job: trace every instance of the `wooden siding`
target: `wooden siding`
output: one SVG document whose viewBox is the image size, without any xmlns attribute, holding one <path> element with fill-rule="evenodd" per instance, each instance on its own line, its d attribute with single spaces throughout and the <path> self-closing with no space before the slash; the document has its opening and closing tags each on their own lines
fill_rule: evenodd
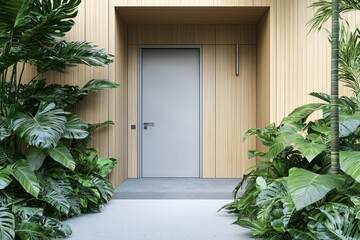
<svg viewBox="0 0 360 240">
<path fill-rule="evenodd" d="M 203 178 L 214 178 L 216 175 L 216 45 L 204 45 L 202 49 L 203 55 L 203 64 L 202 68 L 203 72 L 202 87 L 202 119 L 202 142 L 203 143 L 202 150 L 202 154 L 203 162 L 202 166 Z"/>
<path fill-rule="evenodd" d="M 130 44 L 215 44 L 215 25 L 189 25 L 185 24 L 169 25 L 149 25 L 145 24 L 143 25 L 129 25 L 129 29 L 128 42 Z"/>
<path fill-rule="evenodd" d="M 231 177 L 235 178 L 243 175 L 247 169 L 254 165 L 254 161 L 247 160 L 247 154 L 248 150 L 255 149 L 256 145 L 254 138 L 242 143 L 241 139 L 246 130 L 252 127 L 256 127 L 256 46 L 246 45 L 239 46 L 239 67 L 240 71 L 239 76 L 235 76 L 235 46 L 217 45 L 216 50 L 216 178 L 222 178 Z"/>
<path fill-rule="evenodd" d="M 168 7 L 165 12 L 162 8 L 154 7 L 125 7 L 118 9 L 118 10 L 128 24 L 257 24 L 259 20 L 268 9 L 265 7 L 225 7 L 227 8 L 220 7 L 216 8 L 210 7 L 198 7 L 194 8 L 182 7 Z"/>
<path fill-rule="evenodd" d="M 270 17 L 269 13 L 265 14 L 257 26 L 257 80 L 256 97 L 257 101 L 256 108 L 256 127 L 260 128 L 269 125 L 270 121 Z M 263 145 L 259 139 L 257 139 L 256 146 L 257 150 L 264 151 L 266 150 Z"/>
<path fill-rule="evenodd" d="M 119 89 L 109 91 L 109 119 L 114 120 L 114 126 L 110 127 L 109 148 L 109 155 L 118 159 L 118 164 L 110 176 L 112 183 L 116 186 L 120 184 L 123 180 L 128 178 L 128 130 L 127 126 L 128 122 L 128 80 L 127 82 L 128 74 L 127 67 L 128 63 L 127 25 L 111 6 L 109 12 L 110 19 L 115 18 L 117 21 L 110 21 L 109 44 L 109 52 L 115 54 L 115 62 L 109 66 L 109 79 L 119 84 Z"/>
<path fill-rule="evenodd" d="M 128 173 L 128 178 L 137 178 L 138 172 L 138 130 L 139 126 L 138 125 L 138 45 L 129 45 L 128 50 L 128 126 Z M 131 125 L 136 125 L 136 129 L 131 129 Z"/>
<path fill-rule="evenodd" d="M 83 1 L 79 9 L 79 14 L 76 20 L 76 25 L 68 36 L 68 40 L 87 40 L 99 45 L 115 55 L 115 63 L 108 67 L 96 69 L 85 67 L 70 69 L 66 76 L 55 73 L 46 74 L 50 82 L 77 84 L 82 85 L 87 81 L 97 77 L 108 78 L 112 81 L 120 83 L 120 89 L 93 94 L 77 107 L 77 113 L 91 123 L 110 119 L 114 121 L 116 125 L 102 130 L 94 137 L 93 144 L 99 151 L 102 156 L 112 156 L 120 160 L 110 179 L 117 185 L 128 176 L 128 156 L 127 149 L 128 137 L 131 138 L 128 132 L 128 107 L 132 109 L 134 102 L 127 102 L 127 94 L 132 95 L 134 85 L 127 87 L 127 56 L 127 24 L 115 10 L 116 7 L 247 7 L 257 6 L 270 7 L 268 19 L 260 22 L 258 26 L 256 39 L 258 43 L 257 62 L 258 67 L 257 106 L 257 125 L 262 126 L 272 122 L 278 122 L 295 107 L 316 100 L 307 94 L 313 91 L 330 92 L 330 47 L 326 31 L 308 33 L 309 28 L 305 25 L 315 12 L 307 7 L 315 0 L 175 0 L 94 0 L 90 1 Z M 204 169 L 204 175 L 214 176 L 213 160 L 209 160 L 209 167 Z M 203 54 L 211 54 L 210 47 L 217 43 L 209 41 L 200 35 L 195 38 L 204 40 L 208 45 L 203 49 L 210 48 Z M 345 17 L 352 23 L 359 22 L 360 14 L 349 14 Z M 270 44 L 263 46 L 263 38 L 258 34 L 264 34 L 265 38 L 270 38 Z M 35 71 L 31 68 L 27 68 L 26 76 L 32 76 Z M 265 31 L 263 25 L 269 25 L 270 32 Z M 348 94 L 348 90 L 342 87 L 340 92 Z M 173 37 L 168 37 L 172 42 L 176 41 Z M 269 109 L 265 117 L 260 116 Z M 264 54 L 269 63 L 262 59 Z M 129 155 L 129 159 L 133 159 L 134 155 Z M 260 48 L 268 51 L 259 52 Z M 208 114 L 213 114 L 210 109 Z M 135 38 L 129 38 L 132 42 Z M 136 141 L 132 138 L 131 142 Z"/>
</svg>

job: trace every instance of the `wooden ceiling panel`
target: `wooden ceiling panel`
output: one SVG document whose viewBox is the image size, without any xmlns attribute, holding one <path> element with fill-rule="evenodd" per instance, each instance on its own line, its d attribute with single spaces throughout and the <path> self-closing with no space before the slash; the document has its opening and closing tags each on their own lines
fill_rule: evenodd
<svg viewBox="0 0 360 240">
<path fill-rule="evenodd" d="M 268 9 L 267 7 L 124 7 L 120 8 L 117 8 L 117 10 L 125 21 L 129 24 L 257 24 Z"/>
</svg>

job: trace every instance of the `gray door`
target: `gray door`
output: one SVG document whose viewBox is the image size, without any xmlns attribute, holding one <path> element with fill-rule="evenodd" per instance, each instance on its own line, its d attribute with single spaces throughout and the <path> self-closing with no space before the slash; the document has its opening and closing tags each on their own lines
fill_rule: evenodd
<svg viewBox="0 0 360 240">
<path fill-rule="evenodd" d="M 142 177 L 200 177 L 200 166 L 200 49 L 177 49 L 167 48 L 159 49 L 149 48 L 147 49 L 142 49 L 141 77 L 142 85 L 142 154 Z"/>
</svg>

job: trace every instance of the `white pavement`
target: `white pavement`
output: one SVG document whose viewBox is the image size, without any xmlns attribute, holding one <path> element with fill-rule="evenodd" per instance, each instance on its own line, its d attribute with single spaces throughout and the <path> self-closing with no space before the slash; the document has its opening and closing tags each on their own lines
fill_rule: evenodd
<svg viewBox="0 0 360 240">
<path fill-rule="evenodd" d="M 218 209 L 229 202 L 231 200 L 113 200 L 103 208 L 101 213 L 90 214 L 77 217 L 67 221 L 71 226 L 73 230 L 73 234 L 68 240 L 243 240 L 252 239 L 249 231 L 238 226 L 232 224 L 237 218 L 224 212 L 217 213 Z"/>
</svg>

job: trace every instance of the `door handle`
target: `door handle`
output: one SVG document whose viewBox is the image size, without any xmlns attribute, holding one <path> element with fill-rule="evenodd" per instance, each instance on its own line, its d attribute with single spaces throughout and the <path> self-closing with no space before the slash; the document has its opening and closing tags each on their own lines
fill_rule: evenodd
<svg viewBox="0 0 360 240">
<path fill-rule="evenodd" d="M 145 131 L 149 126 L 154 126 L 155 125 L 154 122 L 144 122 L 143 125 L 144 123 L 144 127 Z"/>
</svg>

